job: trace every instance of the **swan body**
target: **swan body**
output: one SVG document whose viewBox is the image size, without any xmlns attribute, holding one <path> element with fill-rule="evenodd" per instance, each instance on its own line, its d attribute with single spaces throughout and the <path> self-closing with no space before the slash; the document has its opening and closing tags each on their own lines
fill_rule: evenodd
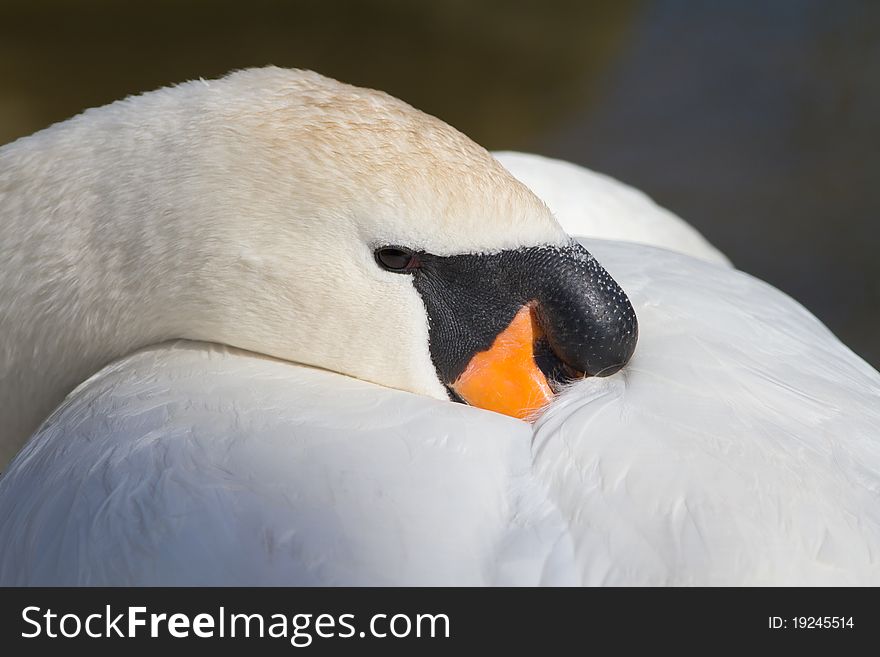
<svg viewBox="0 0 880 657">
<path fill-rule="evenodd" d="M 3 564 L 0 582 L 27 584 L 379 585 L 520 584 L 570 582 L 570 554 L 565 554 L 564 523 L 529 475 L 530 426 L 513 418 L 377 386 L 343 376 L 214 346 L 185 342 L 144 350 L 109 366 L 80 386 L 27 447 L 3 480 Z M 32 488 L 37 495 L 13 503 L 17 493 Z M 516 533 L 534 550 L 520 551 Z M 78 482 L 73 499 L 66 483 Z"/>
<path fill-rule="evenodd" d="M 498 156 L 521 183 L 494 159 L 451 128 L 383 94 L 348 87 L 309 73 L 265 69 L 163 90 L 101 108 L 0 150 L 0 246 L 6 265 L 0 277 L 1 458 L 12 456 L 33 428 L 46 419 L 0 477 L 0 585 L 337 584 L 880 584 L 880 377 L 799 305 L 774 288 L 733 269 L 700 235 L 629 188 L 570 165 L 512 153 Z M 585 241 L 625 290 L 640 320 L 642 343 L 627 367 L 614 376 L 573 382 L 530 423 L 449 401 L 429 332 L 439 324 L 408 265 L 419 259 L 475 265 L 509 252 L 580 253 L 559 224 L 571 231 L 632 241 Z M 577 286 L 621 292 L 587 253 Z M 378 267 L 377 245 L 407 245 L 408 264 L 396 273 Z M 497 294 L 472 277 L 466 293 Z"/>
<path fill-rule="evenodd" d="M 628 289 L 643 326 L 643 343 L 628 367 L 614 378 L 585 380 L 571 385 L 532 426 L 519 420 L 216 346 L 182 343 L 150 348 L 113 364 L 80 386 L 31 440 L 0 481 L 0 584 L 256 584 L 851 585 L 880 583 L 880 377 L 794 300 L 746 274 L 670 251 L 631 243 L 591 241 L 587 245 Z"/>
</svg>

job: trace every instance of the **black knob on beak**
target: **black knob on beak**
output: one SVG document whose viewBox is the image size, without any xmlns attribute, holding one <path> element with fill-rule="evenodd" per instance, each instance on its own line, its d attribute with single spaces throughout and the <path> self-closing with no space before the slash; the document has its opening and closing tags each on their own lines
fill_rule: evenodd
<svg viewBox="0 0 880 657">
<path fill-rule="evenodd" d="M 616 373 L 626 364 L 634 353 L 638 337 L 638 324 L 634 310 L 627 296 L 616 282 L 586 249 L 577 243 L 561 250 L 552 265 L 553 276 L 547 276 L 537 299 L 539 319 L 551 352 L 570 369 L 588 376 L 606 376 Z"/>
<path fill-rule="evenodd" d="M 638 337 L 637 318 L 625 293 L 583 246 L 573 242 L 563 246 L 543 245 L 493 253 L 440 256 L 422 252 L 412 253 L 398 247 L 381 249 L 376 259 L 384 269 L 413 276 L 413 284 L 425 303 L 428 319 L 430 353 L 440 381 L 451 391 L 454 399 L 520 418 L 528 418 L 549 401 L 560 382 L 585 376 L 606 376 L 618 371 L 632 357 Z M 403 256 L 416 257 L 417 267 Z"/>
</svg>

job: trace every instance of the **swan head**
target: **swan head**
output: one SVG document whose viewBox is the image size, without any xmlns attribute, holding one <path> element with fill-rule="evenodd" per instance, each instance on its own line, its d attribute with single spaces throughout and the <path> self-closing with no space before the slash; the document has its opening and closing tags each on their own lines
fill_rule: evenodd
<svg viewBox="0 0 880 657">
<path fill-rule="evenodd" d="M 384 93 L 348 86 L 310 72 L 270 68 L 240 71 L 219 80 L 193 82 L 162 92 L 151 101 L 172 120 L 163 183 L 150 205 L 166 226 L 173 226 L 186 251 L 187 271 L 181 283 L 191 304 L 173 331 L 183 337 L 219 342 L 436 398 L 458 400 L 518 417 L 526 417 L 551 399 L 556 382 L 571 376 L 611 374 L 633 354 L 637 336 L 636 316 L 625 294 L 592 256 L 564 233 L 546 206 L 480 147 L 448 125 Z M 175 93 L 188 102 L 182 126 L 173 111 L 163 108 Z"/>
</svg>

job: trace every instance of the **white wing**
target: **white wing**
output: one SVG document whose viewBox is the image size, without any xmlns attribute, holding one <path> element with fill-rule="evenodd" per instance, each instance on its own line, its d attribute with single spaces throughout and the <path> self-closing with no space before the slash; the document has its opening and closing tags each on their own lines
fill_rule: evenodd
<svg viewBox="0 0 880 657">
<path fill-rule="evenodd" d="M 639 314 L 642 337 L 636 356 L 620 376 L 578 382 L 535 424 L 534 443 L 528 425 L 480 410 L 426 399 L 322 372 L 235 352 L 185 343 L 148 350 L 118 362 L 81 386 L 33 439 L 0 480 L 0 583 L 463 584 L 531 583 L 639 584 L 880 584 L 880 375 L 848 350 L 804 309 L 777 290 L 747 275 L 667 251 L 631 244 L 595 241 L 587 244 L 629 292 Z"/>
<path fill-rule="evenodd" d="M 564 584 L 576 581 L 571 548 L 560 517 L 530 476 L 530 425 L 508 417 L 375 386 L 335 374 L 196 343 L 179 343 L 145 350 L 112 365 L 79 387 L 20 453 L 0 480 L 0 582 L 4 585 L 208 585 Z"/>
<path fill-rule="evenodd" d="M 564 161 L 531 154 L 515 152 L 493 152 L 496 159 L 547 204 L 565 230 L 571 235 L 610 240 L 629 241 L 657 246 L 680 252 L 711 262 L 729 264 L 728 259 L 685 221 L 655 203 L 644 193 L 610 177 Z"/>
<path fill-rule="evenodd" d="M 573 386 L 535 426 L 534 472 L 551 490 L 551 497 L 568 521 L 584 584 L 879 584 L 880 575 L 880 375 L 836 339 L 816 318 L 778 290 L 745 274 L 656 249 L 590 241 L 589 247 L 632 298 L 640 323 L 640 343 L 633 359 L 618 377 L 587 380 Z"/>
<path fill-rule="evenodd" d="M 619 376 L 576 383 L 531 428 L 517 420 L 362 383 L 345 377 L 216 347 L 184 343 L 145 350 L 108 367 L 74 391 L 0 478 L 0 584 L 880 584 L 880 375 L 848 350 L 802 307 L 771 287 L 728 267 L 726 259 L 687 224 L 626 185 L 567 163 L 516 153 L 499 153 L 498 159 L 548 203 L 568 232 L 666 247 L 594 241 L 587 244 L 629 293 L 639 316 L 642 337 L 635 358 Z"/>
</svg>

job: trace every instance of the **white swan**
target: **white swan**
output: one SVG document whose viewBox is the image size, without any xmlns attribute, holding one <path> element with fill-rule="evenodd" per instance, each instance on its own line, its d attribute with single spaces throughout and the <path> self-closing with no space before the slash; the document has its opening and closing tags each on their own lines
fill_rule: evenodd
<svg viewBox="0 0 880 657">
<path fill-rule="evenodd" d="M 111 365 L 81 385 L 49 419 L 0 479 L 0 583 L 425 584 L 851 584 L 880 582 L 876 553 L 880 543 L 880 376 L 839 342 L 806 311 L 775 289 L 730 268 L 649 246 L 596 241 L 588 244 L 629 293 L 640 319 L 642 342 L 629 366 L 616 376 L 573 383 L 533 426 L 489 412 L 224 348 L 185 343 L 149 348 Z"/>
<path fill-rule="evenodd" d="M 575 383 L 533 428 L 515 419 L 218 347 L 186 343 L 148 349 L 117 362 L 79 387 L 26 447 L 0 482 L 0 582 L 7 584 L 786 584 L 877 584 L 880 580 L 876 553 L 880 540 L 880 405 L 880 376 L 837 341 L 820 323 L 782 293 L 744 274 L 659 249 L 630 244 L 589 243 L 631 293 L 643 326 L 643 344 L 621 376 Z"/>
<path fill-rule="evenodd" d="M 524 416 L 551 398 L 551 387 L 531 356 L 535 339 L 577 372 L 611 373 L 629 358 L 638 333 L 628 300 L 595 260 L 565 234 L 544 204 L 477 145 L 447 125 L 381 93 L 343 85 L 313 73 L 269 68 L 243 71 L 215 81 L 186 83 L 96 109 L 0 149 L 0 392 L 0 463 L 5 463 L 68 391 L 109 361 L 144 346 L 176 338 L 214 341 L 446 400 L 453 393 L 478 405 Z M 470 359 L 488 348 L 510 324 L 507 338 L 523 349 L 490 353 L 492 363 Z M 511 394 L 497 395 L 502 374 Z M 587 287 L 574 283 L 585 275 L 592 281 Z"/>
</svg>

